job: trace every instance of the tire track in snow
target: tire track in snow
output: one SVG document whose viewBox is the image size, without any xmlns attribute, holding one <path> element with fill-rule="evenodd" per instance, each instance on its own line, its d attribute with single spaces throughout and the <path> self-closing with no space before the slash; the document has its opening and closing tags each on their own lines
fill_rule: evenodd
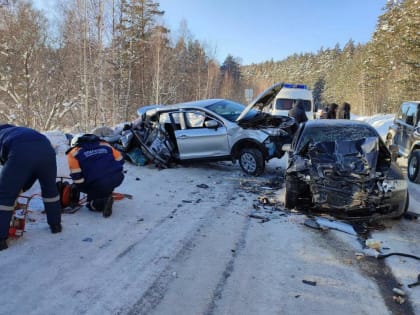
<svg viewBox="0 0 420 315">
<path fill-rule="evenodd" d="M 218 205 L 208 210 L 198 225 L 194 225 L 181 241 L 183 245 L 176 251 L 166 263 L 166 267 L 159 274 L 154 281 L 140 297 L 130 308 L 127 312 L 122 312 L 117 314 L 128 314 L 132 315 L 139 314 L 147 314 L 153 311 L 161 302 L 164 298 L 169 286 L 177 277 L 174 277 L 173 266 L 177 263 L 175 262 L 183 261 L 189 258 L 191 251 L 201 239 L 202 231 L 209 228 L 213 224 L 219 224 L 214 222 L 216 213 L 223 215 L 226 214 L 226 210 L 229 206 L 237 188 L 233 186 L 228 186 L 229 190 L 225 191 L 224 200 Z M 222 288 L 218 285 L 213 296 L 220 294 Z M 126 253 L 130 251 L 129 247 L 124 253 Z M 236 247 L 241 246 L 238 241 Z M 155 227 L 152 232 L 155 234 Z M 224 275 L 222 279 L 219 283 L 223 281 Z M 162 219 L 161 221 L 166 221 Z"/>
<path fill-rule="evenodd" d="M 239 252 L 245 247 L 246 241 L 246 237 L 249 230 L 250 223 L 250 219 L 248 218 L 242 229 L 240 236 L 233 251 L 232 257 L 226 265 L 225 269 L 215 289 L 210 303 L 207 309 L 204 313 L 204 315 L 210 315 L 214 314 L 215 308 L 216 310 L 218 300 L 222 299 L 223 295 L 224 288 L 230 276 L 234 271 L 235 262 Z"/>
</svg>

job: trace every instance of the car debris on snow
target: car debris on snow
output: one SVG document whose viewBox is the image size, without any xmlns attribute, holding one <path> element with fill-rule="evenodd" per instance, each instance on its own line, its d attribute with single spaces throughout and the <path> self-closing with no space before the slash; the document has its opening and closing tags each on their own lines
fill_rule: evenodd
<svg viewBox="0 0 420 315">
<path fill-rule="evenodd" d="M 405 298 L 402 297 L 402 296 L 396 295 L 398 296 L 393 296 L 393 299 L 395 303 L 400 304 L 400 305 L 405 303 Z"/>
<path fill-rule="evenodd" d="M 304 225 L 317 229 L 323 230 L 328 229 L 332 229 L 344 232 L 351 235 L 358 235 L 353 226 L 347 223 L 334 220 L 320 217 L 316 217 L 314 218 L 309 218 L 305 220 Z"/>
<path fill-rule="evenodd" d="M 373 249 L 378 250 L 382 249 L 381 248 L 381 242 L 379 240 L 371 239 L 367 239 L 365 242 L 365 246 L 366 246 Z"/>
<path fill-rule="evenodd" d="M 247 215 L 251 218 L 263 220 L 259 222 L 262 223 L 264 223 L 269 221 L 272 220 L 279 219 L 287 215 L 286 214 L 285 212 L 277 211 L 261 211 L 257 210 L 259 211 L 253 211 L 251 214 Z"/>
<path fill-rule="evenodd" d="M 317 285 L 317 282 L 316 281 L 312 281 L 303 279 L 302 281 L 303 283 L 308 285 L 315 286 Z"/>
<path fill-rule="evenodd" d="M 404 296 L 406 295 L 404 291 L 398 288 L 393 288 L 392 291 L 398 295 L 400 296 Z"/>
<path fill-rule="evenodd" d="M 414 288 L 412 287 L 419 286 L 420 284 L 420 274 L 418 274 L 417 279 L 417 281 L 413 283 L 409 284 L 408 285 L 409 288 Z"/>
</svg>

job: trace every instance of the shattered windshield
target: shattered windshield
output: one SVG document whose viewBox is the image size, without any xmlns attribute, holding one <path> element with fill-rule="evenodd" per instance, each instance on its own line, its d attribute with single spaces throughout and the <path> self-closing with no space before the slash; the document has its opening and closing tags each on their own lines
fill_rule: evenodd
<svg viewBox="0 0 420 315">
<path fill-rule="evenodd" d="M 314 143 L 319 142 L 346 141 L 354 141 L 369 137 L 378 137 L 376 131 L 368 126 L 355 125 L 353 126 L 343 126 L 339 127 L 327 126 L 320 126 L 308 127 L 304 129 L 301 135 L 300 140 L 295 151 L 299 152 L 304 146 L 310 142 Z"/>
<path fill-rule="evenodd" d="M 223 100 L 221 101 L 211 105 L 207 106 L 207 110 L 208 109 L 216 113 L 226 119 L 232 122 L 235 122 L 236 120 L 246 107 L 245 105 L 228 100 Z M 257 111 L 253 110 L 251 110 L 246 116 L 246 118 L 254 117 L 257 113 Z"/>
</svg>

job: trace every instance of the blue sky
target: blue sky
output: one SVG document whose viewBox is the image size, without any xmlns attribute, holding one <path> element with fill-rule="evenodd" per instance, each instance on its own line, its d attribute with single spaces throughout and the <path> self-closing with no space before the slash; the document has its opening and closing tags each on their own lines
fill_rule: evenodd
<svg viewBox="0 0 420 315">
<path fill-rule="evenodd" d="M 185 20 L 191 33 L 195 39 L 208 44 L 212 51 L 216 51 L 216 58 L 222 63 L 228 54 L 241 58 L 243 65 L 271 60 L 277 61 L 282 60 L 295 53 L 316 52 L 321 48 L 333 48 L 338 42 L 342 48 L 351 38 L 357 43 L 365 43 L 369 41 L 376 27 L 378 17 L 384 13 L 383 8 L 386 4 L 387 0 L 241 0 L 158 0 L 161 9 L 165 11 L 163 20 L 176 36 L 181 21 Z"/>
<path fill-rule="evenodd" d="M 176 38 L 181 21 L 186 21 L 189 30 L 194 39 L 206 44 L 209 51 L 222 63 L 228 54 L 241 59 L 243 65 L 262 62 L 269 60 L 279 61 L 295 53 L 317 52 L 321 48 L 332 48 L 338 43 L 342 48 L 351 38 L 357 43 L 365 43 L 369 41 L 376 27 L 378 17 L 384 13 L 383 9 L 388 0 L 247 0 L 155 0 L 165 12 L 162 20 Z M 54 7 L 56 3 L 64 0 L 33 0 L 36 6 L 47 10 Z"/>
</svg>

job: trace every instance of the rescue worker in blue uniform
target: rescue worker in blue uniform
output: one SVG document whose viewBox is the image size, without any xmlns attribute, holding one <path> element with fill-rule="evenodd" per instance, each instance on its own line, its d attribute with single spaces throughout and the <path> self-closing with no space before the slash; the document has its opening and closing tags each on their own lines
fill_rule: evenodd
<svg viewBox="0 0 420 315">
<path fill-rule="evenodd" d="M 115 188 L 121 184 L 124 178 L 123 169 L 124 160 L 122 154 L 105 141 L 101 141 L 100 138 L 93 134 L 84 134 L 73 138 L 71 142 L 71 148 L 66 152 L 70 171 L 70 175 L 79 190 L 87 194 L 87 206 L 89 210 L 102 212 L 104 218 L 109 217 L 112 213 L 113 200 L 112 193 Z"/>
<path fill-rule="evenodd" d="M 41 192 L 49 226 L 52 233 L 58 233 L 62 231 L 61 220 L 61 209 L 58 190 L 56 184 L 57 170 L 56 155 L 55 151 L 47 137 L 33 129 L 6 124 L 0 124 L 0 161 L 3 166 L 0 175 L 0 250 L 8 248 L 7 241 L 11 220 L 16 201 L 20 193 L 30 189 L 37 179 L 41 187 Z"/>
</svg>

